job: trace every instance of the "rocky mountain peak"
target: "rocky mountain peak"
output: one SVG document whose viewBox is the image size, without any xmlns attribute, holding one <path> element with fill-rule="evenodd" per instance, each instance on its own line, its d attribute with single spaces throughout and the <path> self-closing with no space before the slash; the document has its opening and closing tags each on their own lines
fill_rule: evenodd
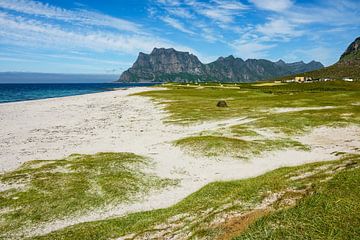
<svg viewBox="0 0 360 240">
<path fill-rule="evenodd" d="M 281 64 L 285 64 L 285 62 L 281 59 L 280 59 L 275 63 Z"/>
<path fill-rule="evenodd" d="M 230 55 L 224 59 L 228 60 L 235 60 L 235 57 L 233 55 Z"/>
<path fill-rule="evenodd" d="M 188 52 L 184 52 L 178 51 L 172 48 L 154 48 L 150 54 L 140 52 L 138 58 L 132 67 L 125 71 L 120 77 L 119 81 L 124 82 L 162 82 L 175 81 L 179 82 L 194 81 L 214 81 L 237 82 L 246 82 L 267 79 L 294 73 L 298 73 L 312 70 L 323 67 L 320 62 L 320 65 L 315 66 L 301 62 L 289 64 L 281 60 L 277 62 L 273 62 L 263 59 L 249 59 L 245 61 L 241 58 L 237 58 L 232 55 L 225 57 L 220 57 L 215 61 L 208 64 L 204 64 L 194 55 Z"/>
<path fill-rule="evenodd" d="M 341 56 L 339 62 L 342 63 L 340 62 L 350 63 L 354 61 L 359 62 L 360 60 L 360 37 L 358 37 L 349 45 L 345 51 Z"/>
</svg>

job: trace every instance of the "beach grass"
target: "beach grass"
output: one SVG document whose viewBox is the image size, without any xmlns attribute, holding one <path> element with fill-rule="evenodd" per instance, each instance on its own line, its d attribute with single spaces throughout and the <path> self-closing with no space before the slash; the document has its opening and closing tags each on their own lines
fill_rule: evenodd
<svg viewBox="0 0 360 240">
<path fill-rule="evenodd" d="M 167 122 L 178 124 L 189 124 L 203 121 L 224 119 L 236 117 L 245 117 L 260 118 L 258 117 L 272 118 L 280 115 L 271 113 L 273 109 L 282 108 L 326 107 L 331 106 L 337 108 L 327 109 L 321 113 L 332 113 L 335 117 L 337 113 L 349 112 L 356 114 L 355 120 L 358 124 L 359 116 L 360 82 L 353 82 L 335 81 L 331 82 L 308 83 L 304 84 L 292 83 L 279 85 L 238 84 L 204 85 L 190 85 L 170 84 L 164 85 L 168 90 L 161 90 L 138 93 L 138 95 L 151 97 L 153 100 L 162 105 L 169 115 Z M 216 105 L 219 100 L 225 100 L 228 104 L 229 108 L 219 108 Z M 352 119 L 346 119 L 347 122 L 352 122 Z M 336 122 L 339 118 L 335 118 L 332 122 Z"/>
<path fill-rule="evenodd" d="M 360 233 L 360 204 L 359 200 L 360 194 L 360 170 L 358 168 L 351 171 L 341 172 L 337 174 L 329 181 L 319 185 L 314 194 L 307 196 L 298 203 L 295 207 L 288 209 L 284 209 L 260 218 L 254 223 L 242 234 L 234 239 L 236 240 L 255 239 L 337 239 L 359 239 Z"/>
<path fill-rule="evenodd" d="M 109 219 L 101 221 L 78 224 L 43 236 L 36 237 L 32 239 L 114 239 L 122 236 L 126 239 L 138 239 L 162 237 L 179 237 L 183 239 L 231 239 L 236 236 L 242 239 L 262 239 L 263 235 L 269 239 L 283 239 L 284 234 L 302 239 L 313 239 L 312 236 L 320 236 L 316 239 L 333 239 L 325 237 L 338 235 L 338 239 L 352 239 L 360 234 L 358 213 L 359 207 L 358 199 L 360 195 L 358 186 L 360 179 L 360 155 L 347 155 L 336 161 L 315 163 L 294 167 L 281 168 L 257 177 L 241 180 L 211 183 L 186 198 L 177 204 L 169 208 L 131 214 L 123 217 Z M 308 231 L 307 224 L 313 224 Z"/>
<path fill-rule="evenodd" d="M 251 157 L 259 155 L 264 153 L 278 150 L 291 149 L 306 151 L 311 148 L 297 141 L 292 140 L 288 138 L 252 140 L 245 140 L 238 138 L 231 137 L 204 135 L 206 136 L 197 136 L 184 138 L 176 141 L 175 145 L 180 147 L 190 154 L 197 156 L 201 155 L 207 157 L 229 156 L 230 157 L 237 158 L 245 160 Z"/>
<path fill-rule="evenodd" d="M 0 192 L 0 238 L 12 238 L 12 234 L 20 232 L 25 228 L 28 230 L 35 226 L 58 219 L 84 214 L 92 210 L 122 203 L 129 203 L 135 200 L 139 200 L 147 192 L 176 184 L 173 180 L 165 179 L 143 172 L 151 167 L 149 159 L 130 153 L 99 153 L 94 155 L 84 155 L 74 154 L 64 159 L 55 161 L 39 160 L 27 162 L 17 169 L 0 175 L 0 182 L 8 186 L 7 190 Z"/>
<path fill-rule="evenodd" d="M 231 118 L 247 118 L 253 120 L 243 124 L 230 126 L 226 129 L 220 129 L 210 132 L 202 132 L 197 136 L 193 136 L 178 140 L 174 144 L 195 156 L 217 157 L 226 156 L 245 159 L 251 156 L 274 150 L 294 149 L 299 150 L 309 150 L 309 146 L 305 146 L 292 138 L 306 133 L 317 127 L 323 126 L 330 127 L 342 127 L 352 124 L 360 124 L 360 82 L 354 82 L 334 81 L 330 82 L 275 84 L 270 83 L 248 84 L 194 84 L 165 84 L 167 90 L 162 90 L 139 93 L 139 95 L 151 97 L 155 102 L 162 105 L 169 114 L 165 121 L 174 124 L 195 124 L 200 122 L 226 119 Z M 220 100 L 225 100 L 229 106 L 221 109 L 215 105 Z"/>
</svg>

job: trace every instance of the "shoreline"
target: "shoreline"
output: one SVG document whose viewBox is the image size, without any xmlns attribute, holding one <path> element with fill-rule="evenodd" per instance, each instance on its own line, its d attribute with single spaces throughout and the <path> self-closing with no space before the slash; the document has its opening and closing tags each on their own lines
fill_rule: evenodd
<svg viewBox="0 0 360 240">
<path fill-rule="evenodd" d="M 153 86 L 150 82 L 148 86 L 147 83 L 133 83 L 136 84 L 147 84 L 143 86 L 128 86 L 132 84 L 111 82 L 112 83 L 71 83 L 59 84 L 62 85 L 77 85 L 82 84 L 86 85 L 91 84 L 95 85 L 104 84 L 118 84 L 121 86 L 111 86 L 105 87 L 100 90 L 96 90 L 83 93 L 73 94 L 74 95 L 56 96 L 50 96 L 42 98 L 28 99 L 6 101 L 2 102 L 0 100 L 0 105 L 14 103 L 19 103 L 32 101 L 36 101 L 50 99 L 64 98 L 69 97 L 86 95 L 90 94 L 94 94 L 103 93 L 122 90 L 126 90 L 132 88 L 153 87 L 154 87 L 159 83 L 154 83 Z M 5 83 L 1 84 L 0 82 L 0 88 L 2 84 L 3 85 L 29 85 L 33 83 L 25 84 L 20 84 L 22 83 L 16 84 L 9 84 Z M 50 83 L 46 84 L 40 83 L 41 84 L 35 83 L 32 85 L 53 85 Z"/>
<path fill-rule="evenodd" d="M 162 121 L 169 115 L 161 106 L 146 97 L 129 95 L 140 92 L 160 89 L 152 87 L 136 87 L 128 89 L 57 98 L 53 98 L 22 102 L 16 102 L 0 105 L 0 123 L 2 127 L 0 131 L 0 173 L 12 170 L 24 163 L 31 160 L 55 160 L 64 158 L 74 153 L 83 154 L 94 154 L 100 152 L 129 152 L 146 157 L 155 164 L 151 172 L 161 177 L 181 180 L 179 186 L 159 192 L 152 193 L 139 202 L 119 205 L 93 211 L 89 214 L 82 215 L 41 225 L 30 233 L 40 235 L 78 223 L 103 219 L 135 212 L 167 207 L 172 205 L 209 183 L 216 181 L 222 181 L 254 177 L 279 167 L 292 166 L 321 161 L 333 160 L 337 158 L 333 152 L 348 150 L 355 146 L 360 146 L 360 139 L 355 138 L 360 134 L 360 128 L 356 126 L 348 126 L 344 128 L 336 128 L 322 127 L 314 129 L 311 133 L 296 138 L 301 142 L 312 144 L 311 152 L 290 149 L 268 152 L 260 156 L 252 157 L 247 161 L 226 157 L 219 159 L 192 156 L 172 144 L 176 140 L 193 135 L 206 130 L 210 130 L 248 123 L 251 119 L 246 117 L 204 122 L 187 126 L 166 124 Z M 298 109 L 287 109 L 287 111 L 295 111 Z"/>
<path fill-rule="evenodd" d="M 93 153 L 93 151 L 76 151 L 77 147 L 73 146 L 73 152 L 66 151 L 65 147 L 68 143 L 63 138 L 77 137 L 81 131 L 86 135 L 88 130 L 99 128 L 108 128 L 101 122 L 108 117 L 111 127 L 116 127 L 111 121 L 115 122 L 113 117 L 109 118 L 111 111 L 89 111 L 98 107 L 105 108 L 109 105 L 117 105 L 115 99 L 123 99 L 125 96 L 140 92 L 153 90 L 153 87 L 134 87 L 123 90 L 119 90 L 93 93 L 78 95 L 32 100 L 26 101 L 12 102 L 0 104 L 0 123 L 2 127 L 0 131 L 0 173 L 16 168 L 26 161 L 41 159 L 50 160 L 63 158 L 73 153 Z M 97 135 L 104 136 L 99 130 L 95 132 L 90 136 L 93 140 Z M 119 105 L 124 104 L 124 101 L 119 101 Z M 81 107 L 83 114 L 78 114 Z M 82 141 L 78 139 L 80 145 Z M 64 153 L 60 153 L 62 148 Z M 79 126 L 85 123 L 85 126 Z M 36 142 L 40 142 L 39 146 Z M 43 154 L 49 152 L 51 154 Z"/>
</svg>

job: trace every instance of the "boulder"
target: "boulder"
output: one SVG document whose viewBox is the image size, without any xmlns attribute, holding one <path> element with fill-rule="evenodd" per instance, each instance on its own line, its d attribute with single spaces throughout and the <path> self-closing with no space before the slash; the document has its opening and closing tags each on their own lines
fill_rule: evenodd
<svg viewBox="0 0 360 240">
<path fill-rule="evenodd" d="M 218 101 L 218 102 L 216 106 L 219 107 L 228 107 L 227 103 L 225 102 L 227 101 L 222 100 Z"/>
</svg>

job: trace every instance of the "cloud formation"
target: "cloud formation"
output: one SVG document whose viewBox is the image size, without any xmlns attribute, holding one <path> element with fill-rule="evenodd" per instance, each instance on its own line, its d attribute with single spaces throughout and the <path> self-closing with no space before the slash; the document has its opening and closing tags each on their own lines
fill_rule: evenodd
<svg viewBox="0 0 360 240">
<path fill-rule="evenodd" d="M 102 64 L 115 65 L 117 57 L 130 64 L 139 51 L 149 52 L 155 47 L 171 47 L 196 54 L 204 61 L 212 59 L 216 56 L 231 54 L 244 58 L 274 58 L 284 56 L 294 60 L 307 59 L 321 59 L 325 64 L 333 62 L 336 56 L 344 47 L 338 42 L 348 42 L 360 29 L 360 1 L 354 0 L 315 1 L 278 0 L 274 1 L 260 0 L 152 0 L 140 7 L 148 11 L 138 11 L 130 8 L 125 9 L 129 14 L 124 16 L 120 9 L 117 15 L 109 15 L 96 10 L 89 10 L 86 5 L 77 4 L 72 8 L 47 3 L 51 0 L 0 0 L 0 58 L 14 62 L 22 57 L 10 53 L 9 46 L 19 49 L 32 49 L 34 54 L 30 59 L 35 57 L 35 52 L 46 51 L 55 53 L 48 57 L 64 56 L 61 61 L 78 60 L 84 63 L 89 62 L 92 57 L 84 58 L 77 52 L 86 52 L 101 59 Z M 336 43 L 337 51 L 329 51 Z M 335 39 L 328 44 L 328 39 Z M 6 51 L 10 55 L 3 55 Z M 128 3 L 122 3 L 126 7 Z"/>
<path fill-rule="evenodd" d="M 256 5 L 256 7 L 260 8 L 261 9 L 268 10 L 272 11 L 279 12 L 289 9 L 293 4 L 294 3 L 290 0 L 277 0 L 273 1 L 265 0 L 251 0 L 249 1 Z"/>
<path fill-rule="evenodd" d="M 179 44 L 175 44 L 170 41 L 154 36 L 142 29 L 140 25 L 129 21 L 109 16 L 101 13 L 84 10 L 69 10 L 30 0 L 2 0 L 0 3 L 0 19 L 0 43 L 9 44 L 13 44 L 25 46 L 29 45 L 33 47 L 45 47 L 71 50 L 72 49 L 90 49 L 94 51 L 113 51 L 128 54 L 136 54 L 140 51 L 150 51 L 154 46 L 175 47 L 185 50 L 192 50 Z M 100 26 L 104 28 L 94 28 Z M 18 13 L 17 16 L 14 12 Z"/>
</svg>

